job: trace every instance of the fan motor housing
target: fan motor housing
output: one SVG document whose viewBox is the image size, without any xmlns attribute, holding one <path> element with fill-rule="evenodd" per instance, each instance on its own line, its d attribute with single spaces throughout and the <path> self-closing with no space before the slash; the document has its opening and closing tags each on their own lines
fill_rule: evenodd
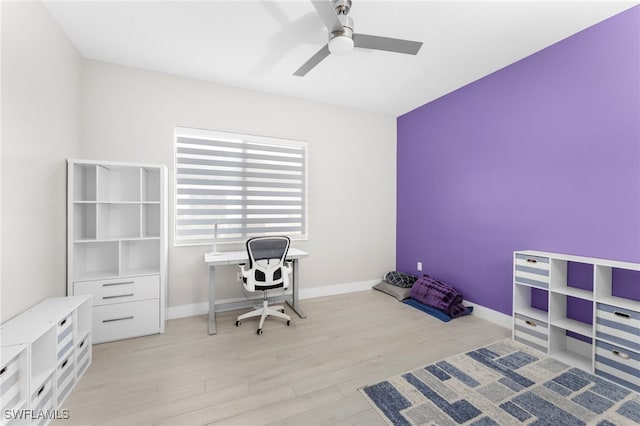
<svg viewBox="0 0 640 426">
<path fill-rule="evenodd" d="M 354 23 L 352 18 L 346 15 L 338 15 L 338 19 L 343 27 L 343 31 L 337 31 L 329 34 L 329 41 L 335 37 L 340 36 L 345 36 L 351 38 L 353 38 L 354 27 Z"/>
</svg>

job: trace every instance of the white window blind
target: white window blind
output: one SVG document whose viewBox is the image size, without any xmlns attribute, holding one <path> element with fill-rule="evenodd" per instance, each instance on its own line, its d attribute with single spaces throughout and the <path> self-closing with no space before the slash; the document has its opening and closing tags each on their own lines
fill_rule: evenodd
<svg viewBox="0 0 640 426">
<path fill-rule="evenodd" d="M 184 128 L 175 128 L 175 245 L 211 244 L 215 238 L 217 242 L 233 242 L 244 241 L 249 237 L 267 235 L 286 235 L 293 239 L 306 237 L 307 146 L 305 142 Z"/>
</svg>

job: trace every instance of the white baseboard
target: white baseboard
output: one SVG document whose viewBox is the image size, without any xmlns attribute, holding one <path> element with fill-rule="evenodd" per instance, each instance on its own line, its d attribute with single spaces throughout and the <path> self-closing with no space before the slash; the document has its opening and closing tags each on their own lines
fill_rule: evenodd
<svg viewBox="0 0 640 426">
<path fill-rule="evenodd" d="M 465 305 L 473 306 L 474 309 L 472 315 L 477 317 L 491 322 L 506 328 L 511 329 L 512 327 L 513 321 L 511 316 L 477 304 L 470 302 L 464 301 Z"/>
<path fill-rule="evenodd" d="M 328 286 L 309 288 L 300 290 L 299 299 L 307 299 L 330 296 L 354 292 L 370 290 L 372 286 L 381 281 L 379 279 L 365 281 L 332 285 Z M 477 317 L 491 322 L 509 329 L 512 329 L 512 317 L 489 308 L 473 303 L 465 301 L 465 303 L 474 307 L 473 315 Z M 208 301 L 200 303 L 174 306 L 170 306 L 167 311 L 167 318 L 172 319 L 207 314 L 209 309 Z M 249 308 L 261 300 L 261 295 L 250 298 L 237 298 L 220 300 L 216 302 L 216 311 L 221 312 L 239 309 Z M 284 294 L 270 299 L 277 303 L 291 292 L 288 292 Z"/>
<path fill-rule="evenodd" d="M 209 302 L 201 302 L 201 303 L 172 306 L 169 306 L 167 310 L 167 319 L 173 319 L 207 314 L 208 310 Z"/>
<path fill-rule="evenodd" d="M 380 282 L 380 279 L 374 279 L 365 281 L 341 284 L 305 289 L 300 290 L 299 299 L 308 299 L 343 294 L 354 292 L 370 290 L 372 286 Z"/>
<path fill-rule="evenodd" d="M 374 285 L 381 281 L 379 279 L 365 281 L 333 285 L 300 290 L 299 299 L 308 299 L 369 290 Z M 167 319 L 173 319 L 207 314 L 209 309 L 209 302 L 200 302 L 202 303 L 172 306 L 168 307 L 167 314 Z M 254 297 L 248 298 L 243 298 L 225 299 L 216 301 L 216 311 L 221 312 L 239 309 L 250 308 L 263 298 L 260 294 Z M 285 298 L 283 297 L 292 293 L 289 291 L 281 295 L 268 299 L 277 303 Z"/>
</svg>

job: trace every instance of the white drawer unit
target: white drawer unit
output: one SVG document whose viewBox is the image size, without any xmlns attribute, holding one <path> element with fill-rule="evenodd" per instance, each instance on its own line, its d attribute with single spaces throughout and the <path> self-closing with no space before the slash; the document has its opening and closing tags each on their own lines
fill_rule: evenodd
<svg viewBox="0 0 640 426">
<path fill-rule="evenodd" d="M 549 332 L 548 329 L 548 324 L 542 321 L 527 317 L 519 314 L 515 314 L 514 339 L 515 340 L 541 352 L 547 353 Z"/>
<path fill-rule="evenodd" d="M 619 345 L 640 353 L 640 312 L 631 310 L 602 303 L 598 303 L 596 314 L 596 338 L 608 341 L 614 344 Z"/>
<path fill-rule="evenodd" d="M 0 326 L 0 405 L 2 409 L 2 424 L 18 424 L 41 425 L 47 424 L 55 414 L 52 410 L 59 409 L 60 405 L 68 396 L 91 363 L 91 338 L 92 310 L 91 295 L 75 296 L 46 299 L 8 321 Z M 82 362 L 82 370 L 78 368 L 77 360 Z"/>
<path fill-rule="evenodd" d="M 538 251 L 527 250 L 514 252 L 513 287 L 513 339 L 543 352 L 561 361 L 611 380 L 636 392 L 640 392 L 640 302 L 637 290 L 640 286 L 640 263 L 636 263 Z"/>
<path fill-rule="evenodd" d="M 160 295 L 160 275 L 150 275 L 152 276 L 128 277 L 116 279 L 81 282 L 74 283 L 74 294 L 91 294 L 94 306 L 143 300 L 154 299 L 159 299 Z"/>
<path fill-rule="evenodd" d="M 57 388 L 56 397 L 57 406 L 60 406 L 70 392 L 75 382 L 75 355 L 71 354 L 57 367 Z"/>
<path fill-rule="evenodd" d="M 93 321 L 93 335 L 94 343 L 98 343 L 158 333 L 160 325 L 160 317 L 159 306 L 157 300 L 146 300 L 141 301 L 98 306 L 94 306 Z"/>
<path fill-rule="evenodd" d="M 33 424 L 40 425 L 47 424 L 49 421 L 48 417 L 44 413 L 52 411 L 55 406 L 54 403 L 54 385 L 53 374 L 40 386 L 35 390 L 31 397 L 31 409 L 32 416 L 36 418 L 30 423 Z"/>
<path fill-rule="evenodd" d="M 640 392 L 640 353 L 633 351 L 597 340 L 596 345 L 595 368 L 597 374 L 637 392 Z"/>
<path fill-rule="evenodd" d="M 516 254 L 515 259 L 515 282 L 541 288 L 549 288 L 549 258 L 539 256 L 522 254 Z"/>
<path fill-rule="evenodd" d="M 57 329 L 57 360 L 59 361 L 66 357 L 73 349 L 73 319 L 71 314 L 70 314 L 58 322 Z"/>
<path fill-rule="evenodd" d="M 27 390 L 28 383 L 27 370 L 27 345 L 15 345 L 2 348 L 0 367 L 0 407 L 3 413 L 7 410 L 19 410 L 23 408 L 28 399 Z"/>
<path fill-rule="evenodd" d="M 91 362 L 91 336 L 87 336 L 83 339 L 76 345 L 76 379 L 83 375 L 86 370 Z"/>
<path fill-rule="evenodd" d="M 143 276 L 81 282 L 74 283 L 75 294 L 91 294 L 93 302 L 93 343 L 99 343 L 159 333 L 163 332 L 164 321 L 161 321 L 160 296 L 161 288 L 159 275 Z"/>
</svg>

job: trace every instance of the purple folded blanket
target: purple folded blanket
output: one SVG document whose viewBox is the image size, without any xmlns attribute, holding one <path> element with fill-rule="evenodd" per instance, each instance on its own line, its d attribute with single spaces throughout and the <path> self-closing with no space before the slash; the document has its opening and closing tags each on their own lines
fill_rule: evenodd
<svg viewBox="0 0 640 426">
<path fill-rule="evenodd" d="M 434 307 L 443 311 L 452 317 L 457 317 L 466 313 L 466 308 L 462 303 L 462 295 L 454 288 L 447 284 L 433 278 L 427 275 L 425 275 L 417 280 L 413 285 L 410 292 L 411 298 L 416 300 L 426 305 Z"/>
</svg>

